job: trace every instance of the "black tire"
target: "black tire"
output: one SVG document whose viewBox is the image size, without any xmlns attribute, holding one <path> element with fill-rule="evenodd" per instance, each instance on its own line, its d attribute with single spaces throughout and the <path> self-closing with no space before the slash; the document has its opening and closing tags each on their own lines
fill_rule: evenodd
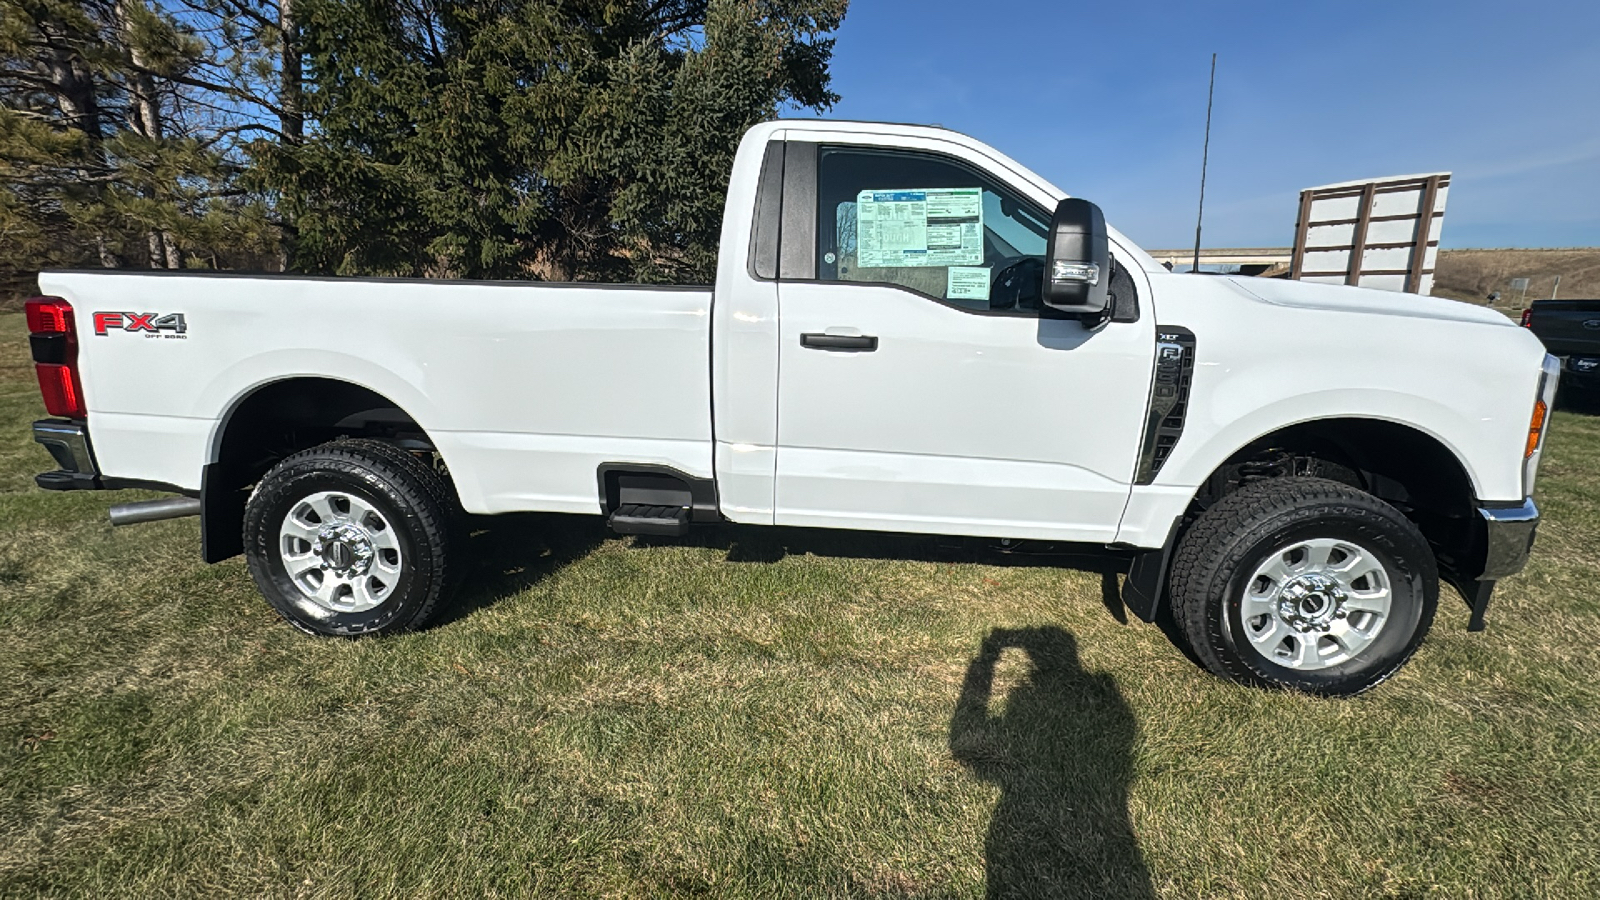
<svg viewBox="0 0 1600 900">
<path fill-rule="evenodd" d="M 457 566 L 450 561 L 459 526 L 458 503 L 444 479 L 428 465 L 398 447 L 368 439 L 339 439 L 284 458 L 260 480 L 246 505 L 243 539 L 249 570 L 260 592 L 284 619 L 308 634 L 350 637 L 421 629 L 438 614 L 453 588 Z M 393 528 L 385 540 L 394 546 L 396 577 L 390 578 L 374 568 L 353 571 L 371 572 L 382 592 L 371 608 L 344 610 L 325 607 L 298 585 L 285 564 L 286 539 L 280 532 L 290 514 L 306 500 L 323 494 L 355 499 L 344 504 L 347 510 L 365 504 L 378 513 L 383 529 L 371 529 L 378 536 Z"/>
<path fill-rule="evenodd" d="M 1250 484 L 1221 499 L 1192 523 L 1175 551 L 1168 588 L 1175 619 L 1200 662 L 1211 672 L 1244 685 L 1286 688 L 1322 696 L 1349 696 L 1369 690 L 1395 674 L 1412 657 L 1432 624 L 1438 597 L 1437 567 L 1431 549 L 1416 525 L 1388 503 L 1355 488 L 1322 478 L 1286 477 Z M 1345 628 L 1323 618 L 1306 633 L 1296 631 L 1307 619 L 1254 616 L 1247 624 L 1242 613 L 1247 587 L 1277 598 L 1269 605 L 1278 610 L 1291 577 L 1274 589 L 1272 579 L 1255 580 L 1256 571 L 1276 555 L 1293 560 L 1297 541 L 1349 541 L 1377 559 L 1389 591 L 1387 617 L 1361 649 L 1349 650 L 1319 627 Z M 1335 609 L 1338 619 L 1366 622 L 1368 613 L 1346 610 L 1343 599 L 1334 604 L 1313 596 L 1306 608 Z M 1287 638 L 1262 650 L 1249 639 L 1252 632 L 1268 642 L 1281 626 Z M 1309 634 L 1311 654 L 1326 654 L 1326 660 L 1295 661 Z M 1337 561 L 1347 558 L 1336 548 L 1327 558 Z"/>
</svg>

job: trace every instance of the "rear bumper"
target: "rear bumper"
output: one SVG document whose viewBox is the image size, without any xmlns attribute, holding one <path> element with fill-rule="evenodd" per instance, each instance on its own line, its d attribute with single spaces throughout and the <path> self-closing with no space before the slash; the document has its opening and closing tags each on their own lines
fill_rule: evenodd
<svg viewBox="0 0 1600 900">
<path fill-rule="evenodd" d="M 103 487 L 93 454 L 86 425 L 69 420 L 46 419 L 33 422 L 32 429 L 34 441 L 44 446 L 58 465 L 58 470 L 37 475 L 35 481 L 39 487 L 48 490 L 95 490 Z"/>
<path fill-rule="evenodd" d="M 35 421 L 32 426 L 33 438 L 49 452 L 59 468 L 55 471 L 37 474 L 34 481 L 40 488 L 53 491 L 142 489 L 198 496 L 198 492 L 164 482 L 105 476 L 99 468 L 86 424 L 80 420 L 47 419 Z"/>
<path fill-rule="evenodd" d="M 1483 523 L 1485 552 L 1483 568 L 1478 580 L 1494 581 L 1517 574 L 1524 568 L 1530 555 L 1540 517 L 1539 511 L 1530 497 L 1517 507 L 1479 507 L 1478 512 Z"/>
<path fill-rule="evenodd" d="M 1564 387 L 1574 388 L 1585 391 L 1593 391 L 1600 390 L 1600 356 L 1590 355 L 1572 355 L 1561 357 L 1562 383 Z"/>
</svg>

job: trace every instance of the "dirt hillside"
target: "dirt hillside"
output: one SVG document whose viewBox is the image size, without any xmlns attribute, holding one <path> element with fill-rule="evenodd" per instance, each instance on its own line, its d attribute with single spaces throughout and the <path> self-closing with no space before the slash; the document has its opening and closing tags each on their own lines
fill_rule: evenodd
<svg viewBox="0 0 1600 900">
<path fill-rule="evenodd" d="M 1439 254 L 1433 295 L 1483 303 L 1491 292 L 1498 291 L 1502 295 L 1498 307 L 1520 306 L 1521 292 L 1512 290 L 1510 280 L 1517 277 L 1528 277 L 1527 300 L 1549 298 L 1557 274 L 1561 277 L 1558 297 L 1570 299 L 1600 298 L 1600 248 L 1563 249 L 1468 249 L 1444 250 Z"/>
</svg>

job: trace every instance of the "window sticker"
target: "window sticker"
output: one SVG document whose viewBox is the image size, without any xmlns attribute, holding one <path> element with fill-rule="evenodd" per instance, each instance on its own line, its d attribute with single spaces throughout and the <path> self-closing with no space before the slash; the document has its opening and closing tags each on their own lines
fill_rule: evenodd
<svg viewBox="0 0 1600 900">
<path fill-rule="evenodd" d="M 863 190 L 857 196 L 858 244 L 858 267 L 907 267 L 974 266 L 983 262 L 983 218 L 982 189 L 973 188 L 918 189 L 883 191 Z"/>
<path fill-rule="evenodd" d="M 974 267 L 952 266 L 948 269 L 946 299 L 952 299 L 987 301 L 990 296 L 990 267 Z"/>
</svg>

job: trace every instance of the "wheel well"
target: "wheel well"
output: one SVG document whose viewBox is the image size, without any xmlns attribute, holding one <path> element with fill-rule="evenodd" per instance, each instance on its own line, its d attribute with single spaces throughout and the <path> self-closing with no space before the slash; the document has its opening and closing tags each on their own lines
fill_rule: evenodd
<svg viewBox="0 0 1600 900">
<path fill-rule="evenodd" d="M 1313 421 L 1290 426 L 1257 439 L 1231 456 L 1206 479 L 1196 496 L 1190 513 L 1197 513 L 1241 486 L 1263 478 L 1297 475 L 1323 477 L 1351 485 L 1385 500 L 1415 521 L 1434 549 L 1443 575 L 1466 570 L 1476 552 L 1473 524 L 1475 493 L 1470 478 L 1456 455 L 1436 438 L 1407 425 L 1382 420 L 1344 418 Z"/>
<path fill-rule="evenodd" d="M 247 490 L 284 457 L 340 437 L 364 437 L 380 439 L 434 461 L 435 450 L 430 438 L 417 422 L 392 401 L 365 387 L 332 379 L 308 377 L 283 380 L 262 386 L 238 402 L 223 424 L 214 461 L 206 467 L 202 482 L 202 556 L 210 563 L 242 553 L 241 530 Z"/>
</svg>

